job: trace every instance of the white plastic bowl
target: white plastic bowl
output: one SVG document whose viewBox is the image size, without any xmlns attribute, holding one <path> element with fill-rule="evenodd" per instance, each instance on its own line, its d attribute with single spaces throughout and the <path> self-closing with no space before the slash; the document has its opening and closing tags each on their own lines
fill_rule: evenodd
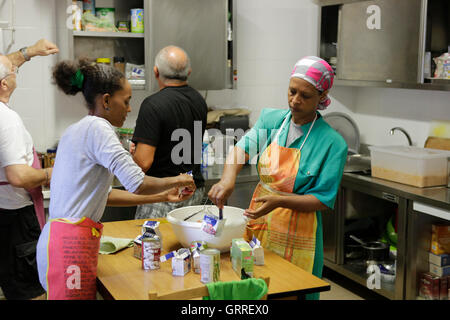
<svg viewBox="0 0 450 320">
<path fill-rule="evenodd" d="M 220 212 L 216 206 L 191 206 L 176 209 L 168 213 L 167 218 L 168 222 L 171 224 L 176 237 L 183 247 L 188 248 L 193 241 L 203 241 L 207 242 L 209 248 L 215 248 L 223 252 L 229 252 L 233 238 L 242 238 L 246 229 L 247 219 L 243 214 L 245 210 L 235 207 L 225 206 L 223 210 L 223 217 L 226 219 L 224 228 L 220 236 L 216 237 L 201 230 L 201 222 L 205 212 L 211 212 L 218 216 Z M 202 212 L 200 212 L 188 220 L 190 221 L 184 221 L 185 218 L 192 214 L 201 210 L 206 209 Z"/>
</svg>

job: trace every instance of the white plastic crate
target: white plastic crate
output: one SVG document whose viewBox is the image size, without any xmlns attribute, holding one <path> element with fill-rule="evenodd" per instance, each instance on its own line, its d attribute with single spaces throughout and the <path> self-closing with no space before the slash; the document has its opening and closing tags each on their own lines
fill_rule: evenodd
<svg viewBox="0 0 450 320">
<path fill-rule="evenodd" d="M 448 174 L 447 165 L 450 155 L 450 151 L 415 147 L 409 146 L 370 146 L 371 156 L 371 164 L 372 176 L 401 183 L 418 187 L 425 187 L 447 185 Z"/>
</svg>

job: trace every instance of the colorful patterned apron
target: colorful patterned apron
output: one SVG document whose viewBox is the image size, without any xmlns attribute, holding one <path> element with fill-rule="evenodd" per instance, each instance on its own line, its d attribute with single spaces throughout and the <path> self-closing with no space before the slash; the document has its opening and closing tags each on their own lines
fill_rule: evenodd
<svg viewBox="0 0 450 320">
<path fill-rule="evenodd" d="M 305 270 L 312 273 L 314 265 L 317 223 L 316 212 L 302 212 L 285 208 L 277 208 L 268 214 L 255 220 L 250 220 L 247 226 L 247 236 L 250 240 L 254 234 L 261 242 L 262 246 L 272 251 Z M 299 149 L 278 146 L 278 138 L 289 117 L 287 116 L 273 141 L 264 151 L 260 157 L 258 164 L 258 170 L 260 177 L 260 181 L 255 190 L 250 205 L 250 209 L 255 210 L 263 204 L 254 201 L 258 197 L 274 195 L 290 195 L 294 193 L 294 187 L 299 167 L 301 156 L 301 151 L 317 119 L 317 114 L 302 144 Z"/>
<path fill-rule="evenodd" d="M 68 219 L 60 218 L 50 220 L 47 249 L 47 270 L 46 274 L 47 290 L 47 298 L 50 300 L 96 300 L 96 285 L 98 254 L 100 245 L 100 239 L 103 227 L 102 223 L 97 223 L 86 217 L 79 219 Z"/>
<path fill-rule="evenodd" d="M 34 206 L 35 211 L 41 230 L 45 224 L 45 213 L 43 199 L 42 188 L 43 187 L 39 186 L 31 189 L 27 189 L 25 190 L 29 193 Z M 41 169 L 41 166 L 39 158 L 34 148 L 33 149 L 33 155 L 34 157 L 32 167 L 36 169 Z M 9 182 L 0 182 L 0 186 L 5 185 L 9 185 Z"/>
</svg>

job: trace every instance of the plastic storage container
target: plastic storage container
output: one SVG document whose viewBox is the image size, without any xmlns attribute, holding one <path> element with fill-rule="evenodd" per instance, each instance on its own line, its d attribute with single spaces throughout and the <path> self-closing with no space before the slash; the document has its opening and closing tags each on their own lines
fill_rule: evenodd
<svg viewBox="0 0 450 320">
<path fill-rule="evenodd" d="M 418 187 L 442 186 L 447 185 L 448 174 L 447 171 L 447 160 L 450 155 L 450 151 L 415 147 L 405 146 L 369 146 L 371 153 L 371 164 L 372 176 L 401 183 Z"/>
</svg>

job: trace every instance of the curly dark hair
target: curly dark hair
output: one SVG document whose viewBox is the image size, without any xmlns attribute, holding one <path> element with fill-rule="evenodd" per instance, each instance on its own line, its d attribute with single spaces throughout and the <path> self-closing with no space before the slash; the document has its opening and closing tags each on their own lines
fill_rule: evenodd
<svg viewBox="0 0 450 320">
<path fill-rule="evenodd" d="M 126 78 L 123 73 L 113 67 L 102 64 L 97 64 L 92 60 L 88 58 L 81 58 L 75 61 L 68 60 L 62 61 L 56 64 L 53 69 L 53 79 L 55 84 L 67 95 L 75 95 L 81 91 L 87 104 L 88 109 L 93 110 L 95 109 L 95 101 L 98 95 L 108 94 L 112 95 L 117 91 L 123 89 L 123 84 L 122 80 Z M 77 86 L 72 84 L 72 79 L 79 69 L 84 76 L 84 81 L 81 89 Z"/>
</svg>

